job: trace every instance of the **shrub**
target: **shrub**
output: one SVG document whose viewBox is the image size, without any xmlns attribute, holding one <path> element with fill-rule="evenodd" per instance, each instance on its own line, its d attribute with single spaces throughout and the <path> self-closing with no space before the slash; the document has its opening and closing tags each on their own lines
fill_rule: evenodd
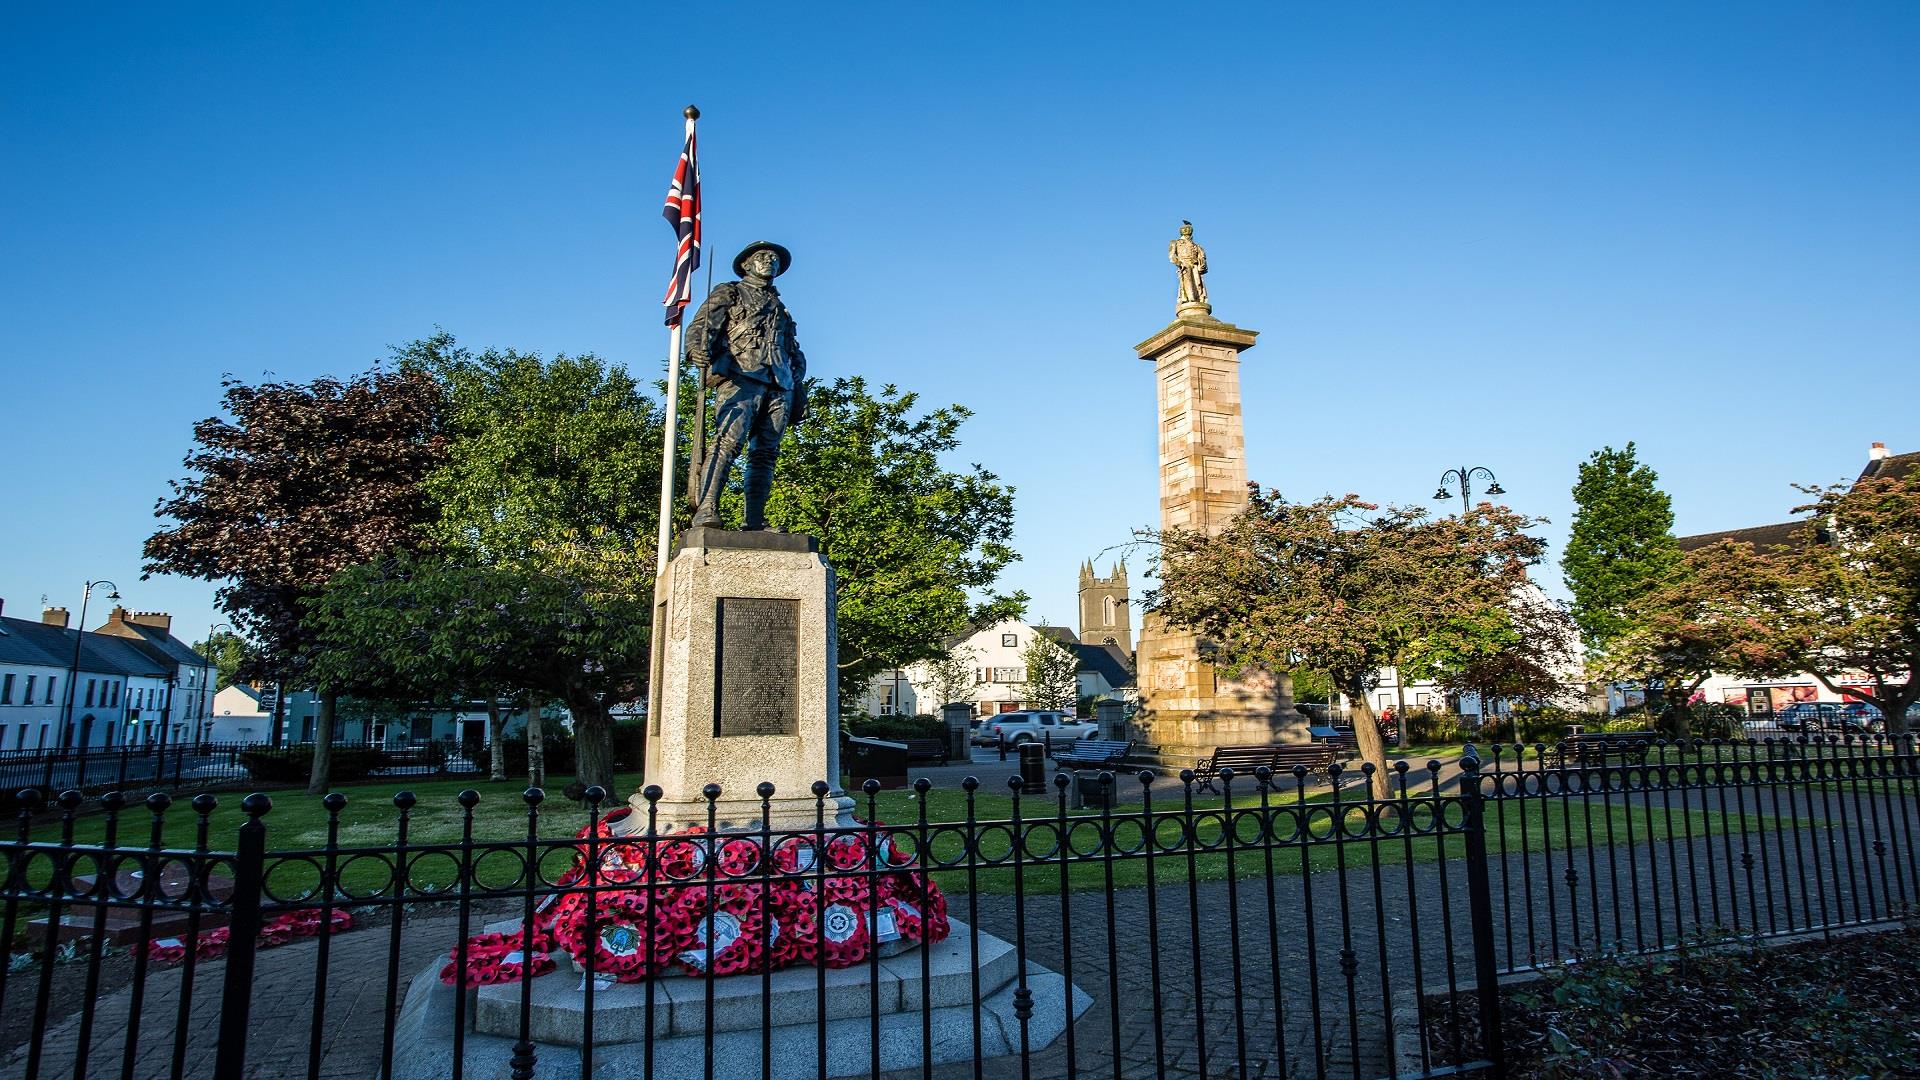
<svg viewBox="0 0 1920 1080">
<path fill-rule="evenodd" d="M 1426 710 L 1409 710 L 1405 722 L 1409 742 L 1421 744 L 1451 744 L 1463 741 L 1466 734 L 1457 717 L 1449 713 Z"/>
<path fill-rule="evenodd" d="M 278 783 L 304 783 L 311 778 L 314 752 L 312 746 L 290 746 L 277 751 L 271 750 L 250 751 L 240 755 L 240 759 L 254 779 Z M 329 774 L 331 782 L 338 784 L 362 780 L 386 764 L 387 756 L 379 747 L 335 746 L 331 748 Z"/>
<path fill-rule="evenodd" d="M 545 770 L 549 776 L 575 771 L 575 749 L 572 739 L 565 735 L 549 733 L 543 736 Z M 528 770 L 527 740 L 523 737 L 503 739 L 498 746 L 505 754 L 505 772 L 508 777 L 525 776 Z M 478 771 L 491 775 L 493 747 L 480 747 L 472 757 Z"/>
<path fill-rule="evenodd" d="M 646 742 L 646 720 L 629 720 L 618 722 L 613 726 L 612 737 L 614 759 L 616 766 L 636 770 L 643 768 Z"/>
<path fill-rule="evenodd" d="M 945 738 L 945 724 L 939 717 L 924 714 L 873 717 L 862 714 L 852 714 L 843 719 L 842 728 L 846 734 L 853 737 L 872 738 L 896 741 L 910 739 Z"/>
</svg>

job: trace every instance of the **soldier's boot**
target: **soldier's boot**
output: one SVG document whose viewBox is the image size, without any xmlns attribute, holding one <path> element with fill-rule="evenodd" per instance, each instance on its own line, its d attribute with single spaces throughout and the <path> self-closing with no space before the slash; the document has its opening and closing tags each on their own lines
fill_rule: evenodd
<svg viewBox="0 0 1920 1080">
<path fill-rule="evenodd" d="M 750 461 L 744 478 L 744 496 L 743 531 L 762 531 L 766 529 L 765 510 L 772 486 L 772 469 L 756 467 L 757 463 Z"/>
</svg>

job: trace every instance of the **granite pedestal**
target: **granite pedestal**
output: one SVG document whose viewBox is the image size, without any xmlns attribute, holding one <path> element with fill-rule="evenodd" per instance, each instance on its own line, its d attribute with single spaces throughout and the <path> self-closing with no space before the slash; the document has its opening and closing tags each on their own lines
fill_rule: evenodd
<svg viewBox="0 0 1920 1080">
<path fill-rule="evenodd" d="M 827 825 L 852 826 L 852 802 L 839 791 L 840 762 L 837 723 L 837 652 L 832 571 L 809 536 L 771 532 L 740 532 L 700 528 L 687 530 L 655 594 L 655 624 L 663 635 L 655 652 L 645 771 L 647 782 L 663 789 L 655 823 L 662 833 L 708 823 L 708 803 L 701 792 L 710 782 L 722 785 L 714 819 L 720 829 L 759 829 L 763 813 L 755 788 L 763 781 L 774 784 L 770 824 L 773 829 L 812 829 L 820 812 L 810 788 L 819 780 L 832 786 L 824 807 Z M 650 806 L 634 792 L 625 832 L 645 830 Z"/>
</svg>

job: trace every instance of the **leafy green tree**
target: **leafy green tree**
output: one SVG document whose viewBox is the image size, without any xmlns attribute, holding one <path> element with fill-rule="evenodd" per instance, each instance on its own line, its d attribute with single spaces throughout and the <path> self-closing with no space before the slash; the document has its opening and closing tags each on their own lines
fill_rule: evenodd
<svg viewBox="0 0 1920 1080">
<path fill-rule="evenodd" d="M 1491 604 L 1446 620 L 1421 640 L 1407 666 L 1412 677 L 1430 679 L 1451 693 L 1470 692 L 1479 696 L 1482 720 L 1492 719 L 1493 702 L 1504 701 L 1534 705 L 1554 704 L 1570 694 L 1579 669 L 1576 654 L 1577 631 L 1565 607 L 1530 588 L 1523 588 L 1499 604 Z"/>
<path fill-rule="evenodd" d="M 614 771 L 610 707 L 639 699 L 645 693 L 664 414 L 624 369 L 589 355 L 542 358 L 509 350 L 471 354 L 443 333 L 400 350 L 402 366 L 432 373 L 446 386 L 448 443 L 444 463 L 422 483 L 441 512 L 427 529 L 443 553 L 440 566 L 410 568 L 431 608 L 457 602 L 463 587 L 490 602 L 455 622 L 433 657 L 462 659 L 450 672 L 501 692 L 524 690 L 564 704 L 574 718 L 577 780 L 612 788 Z"/>
<path fill-rule="evenodd" d="M 1713 555 L 1714 566 L 1739 568 L 1697 588 L 1703 608 L 1722 613 L 1720 621 L 1674 619 L 1674 638 L 1710 657 L 1716 668 L 1760 678 L 1807 671 L 1831 690 L 1863 697 L 1880 709 L 1891 734 L 1908 731 L 1907 710 L 1920 694 L 1920 572 L 1920 473 L 1896 476 L 1868 476 L 1850 485 L 1805 488 L 1814 501 L 1795 509 L 1806 517 L 1794 544 L 1761 551 L 1746 543 L 1722 542 Z"/>
<path fill-rule="evenodd" d="M 1008 544 L 1013 529 L 1013 489 L 978 464 L 957 471 L 944 467 L 941 458 L 959 449 L 959 428 L 972 413 L 958 404 L 919 413 L 917 396 L 886 384 L 875 395 L 861 378 L 810 384 L 808 419 L 791 430 L 782 451 L 767 514 L 772 527 L 814 535 L 835 571 L 841 694 L 849 700 L 879 671 L 940 658 L 951 635 L 1020 614 L 1027 600 L 1023 593 L 1001 594 L 991 591 L 1003 568 L 1019 557 Z"/>
<path fill-rule="evenodd" d="M 1639 681 L 1664 690 L 1663 724 L 1679 735 L 1687 735 L 1691 714 L 1686 707 L 1694 691 L 1718 669 L 1764 679 L 1794 671 L 1794 657 L 1769 624 L 1769 612 L 1783 606 L 1782 585 L 1768 557 L 1749 543 L 1726 541 L 1684 552 L 1664 569 L 1660 577 L 1630 600 L 1623 612 L 1625 629 L 1605 651 L 1589 654 L 1589 672 L 1607 681 Z"/>
<path fill-rule="evenodd" d="M 1160 535 L 1159 586 L 1148 595 L 1148 608 L 1171 624 L 1190 629 L 1213 642 L 1213 659 L 1229 676 L 1252 664 L 1275 670 L 1294 667 L 1325 673 L 1354 707 L 1356 740 L 1363 758 L 1376 766 L 1373 791 L 1380 799 L 1392 795 L 1384 745 L 1368 697 L 1379 668 L 1409 664 L 1419 643 L 1453 626 L 1490 620 L 1527 586 L 1527 568 L 1543 557 L 1544 542 L 1526 532 L 1536 521 L 1485 503 L 1457 517 L 1429 518 L 1418 508 L 1380 508 L 1353 495 L 1294 504 L 1257 485 L 1249 485 L 1249 506 L 1216 536 L 1174 529 Z"/>
<path fill-rule="evenodd" d="M 260 646 L 237 673 L 239 677 L 263 676 L 316 686 L 321 696 L 310 790 L 321 794 L 329 785 L 330 747 L 339 695 L 358 688 L 358 673 L 338 669 L 339 680 L 313 678 L 313 635 L 302 625 L 303 605 L 335 575 L 352 566 L 425 543 L 431 504 L 419 481 L 440 463 L 445 444 L 440 428 L 444 398 L 439 384 L 419 372 L 376 369 L 344 380 L 328 377 L 307 382 L 223 383 L 225 414 L 195 424 L 195 446 L 184 461 L 190 475 L 171 484 L 172 495 L 158 502 L 155 516 L 173 521 L 146 540 L 144 574 L 169 573 L 221 582 L 215 599 L 243 634 Z"/>
<path fill-rule="evenodd" d="M 1561 564 L 1573 601 L 1571 613 L 1589 650 L 1601 652 L 1632 628 L 1632 601 L 1655 585 L 1680 554 L 1672 533 L 1674 517 L 1669 496 L 1659 488 L 1656 471 L 1637 460 L 1635 445 L 1630 441 L 1623 450 L 1604 447 L 1581 464 L 1573 492 L 1576 510 Z"/>
<path fill-rule="evenodd" d="M 1041 709 L 1073 709 L 1077 703 L 1079 659 L 1074 650 L 1047 634 L 1048 626 L 1036 626 L 1031 639 L 1021 652 L 1026 677 L 1023 686 L 1023 695 L 1029 707 Z"/>
<path fill-rule="evenodd" d="M 208 639 L 196 643 L 192 646 L 195 652 L 213 661 L 216 668 L 216 689 L 221 689 L 234 684 L 236 674 L 247 657 L 248 649 L 244 639 L 229 631 L 218 631 Z"/>
</svg>

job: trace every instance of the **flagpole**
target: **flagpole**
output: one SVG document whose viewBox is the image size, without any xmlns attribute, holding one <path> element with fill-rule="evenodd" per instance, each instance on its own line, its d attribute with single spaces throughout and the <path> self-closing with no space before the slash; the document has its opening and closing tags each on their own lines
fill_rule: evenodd
<svg viewBox="0 0 1920 1080">
<path fill-rule="evenodd" d="M 683 337 L 684 307 L 669 328 L 668 376 L 665 397 L 665 416 L 656 565 L 656 582 L 663 581 L 666 575 L 672 531 L 677 453 L 677 416 Z M 691 139 L 700 112 L 695 106 L 689 105 L 685 110 L 687 137 Z"/>
</svg>

